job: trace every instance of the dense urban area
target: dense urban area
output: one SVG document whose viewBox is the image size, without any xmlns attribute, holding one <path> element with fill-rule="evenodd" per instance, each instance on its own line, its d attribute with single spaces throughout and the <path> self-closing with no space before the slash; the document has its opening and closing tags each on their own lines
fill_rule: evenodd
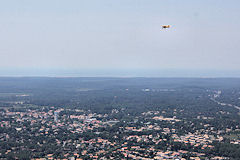
<svg viewBox="0 0 240 160">
<path fill-rule="evenodd" d="M 145 160 L 156 159 L 217 159 L 240 159 L 240 79 L 233 78 L 121 78 L 0 78 L 0 159 L 68 159 L 73 160 L 102 159 L 141 159 Z"/>
</svg>

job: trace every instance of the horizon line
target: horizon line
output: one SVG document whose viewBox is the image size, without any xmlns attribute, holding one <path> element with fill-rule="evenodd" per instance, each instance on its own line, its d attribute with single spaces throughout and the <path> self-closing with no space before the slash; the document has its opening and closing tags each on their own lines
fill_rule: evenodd
<svg viewBox="0 0 240 160">
<path fill-rule="evenodd" d="M 46 75 L 42 76 L 26 75 L 19 75 L 8 76 L 10 75 L 4 76 L 0 75 L 0 78 L 171 78 L 175 79 L 176 78 L 189 79 L 193 78 L 202 79 L 240 79 L 240 76 L 225 76 L 227 77 L 221 76 L 50 76 Z"/>
</svg>

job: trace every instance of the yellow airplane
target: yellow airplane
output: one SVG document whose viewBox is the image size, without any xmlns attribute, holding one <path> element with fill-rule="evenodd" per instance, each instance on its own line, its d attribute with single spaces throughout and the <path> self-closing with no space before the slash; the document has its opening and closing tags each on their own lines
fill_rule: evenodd
<svg viewBox="0 0 240 160">
<path fill-rule="evenodd" d="M 170 25 L 162 25 L 162 29 L 165 29 L 170 28 Z"/>
</svg>

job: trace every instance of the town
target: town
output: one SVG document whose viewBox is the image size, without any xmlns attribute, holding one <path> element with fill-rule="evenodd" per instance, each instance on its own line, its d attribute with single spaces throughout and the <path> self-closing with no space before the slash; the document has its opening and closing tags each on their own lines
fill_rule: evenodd
<svg viewBox="0 0 240 160">
<path fill-rule="evenodd" d="M 143 112 L 141 117 L 134 117 L 134 120 L 129 114 L 129 119 L 109 119 L 109 114 L 97 114 L 90 111 L 86 111 L 75 109 L 49 107 L 40 107 L 35 109 L 25 109 L 18 111 L 5 109 L 0 112 L 1 116 L 1 153 L 0 157 L 5 158 L 20 159 L 24 151 L 31 150 L 31 155 L 27 154 L 26 157 L 32 157 L 32 159 L 54 159 L 58 158 L 67 159 L 124 159 L 122 158 L 134 159 L 202 159 L 207 157 L 205 150 L 209 151 L 214 148 L 213 142 L 220 142 L 224 140 L 223 136 L 219 136 L 219 132 L 225 133 L 232 130 L 230 129 L 225 131 L 221 130 L 216 131 L 213 126 L 204 123 L 204 128 L 183 134 L 179 134 L 181 129 L 179 128 L 182 124 L 188 122 L 175 117 L 164 117 L 164 112 L 154 111 Z M 111 115 L 117 114 L 123 111 L 118 111 L 117 109 L 113 109 Z M 227 159 L 224 157 L 212 156 L 211 159 Z M 230 143 L 240 144 L 240 140 Z M 199 119 L 206 117 L 196 117 Z M 235 131 L 240 131 L 238 127 Z M 7 146 L 2 146 L 4 144 Z"/>
</svg>

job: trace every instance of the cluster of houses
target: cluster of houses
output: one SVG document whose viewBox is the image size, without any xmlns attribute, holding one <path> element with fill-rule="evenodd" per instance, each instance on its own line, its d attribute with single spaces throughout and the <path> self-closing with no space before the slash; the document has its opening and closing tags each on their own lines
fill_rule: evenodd
<svg viewBox="0 0 240 160">
<path fill-rule="evenodd" d="M 56 137 L 53 143 L 57 146 L 63 148 L 63 152 L 62 159 L 78 160 L 83 159 L 83 157 L 91 159 L 116 159 L 116 156 L 121 159 L 141 159 L 145 160 L 154 159 L 185 159 L 183 155 L 191 154 L 191 159 L 199 159 L 207 156 L 203 153 L 191 152 L 185 150 L 171 151 L 171 146 L 166 150 L 159 149 L 154 147 L 162 142 L 168 142 L 168 140 L 160 135 L 170 135 L 171 140 L 174 142 L 179 142 L 185 144 L 189 144 L 195 147 L 202 147 L 200 149 L 213 148 L 212 141 L 222 141 L 224 137 L 218 136 L 218 137 L 208 134 L 191 133 L 184 135 L 177 135 L 175 128 L 162 127 L 158 123 L 153 124 L 149 122 L 143 122 L 141 126 L 133 126 L 137 120 L 118 128 L 123 131 L 126 135 L 122 137 L 121 141 L 115 141 L 121 133 L 116 132 L 116 134 L 112 137 L 103 138 L 99 135 L 101 134 L 100 129 L 111 127 L 121 121 L 121 119 L 107 119 L 108 115 L 106 114 L 99 114 L 73 109 L 56 109 L 52 107 L 48 109 L 27 109 L 24 111 L 10 111 L 6 109 L 0 112 L 2 119 L 0 123 L 1 128 L 14 128 L 16 134 L 29 131 L 29 132 L 34 133 L 34 137 L 43 136 L 46 138 L 43 142 L 37 142 L 38 147 L 42 147 L 47 141 L 47 138 L 51 138 Z M 142 113 L 143 116 L 151 116 L 151 120 L 167 122 L 170 124 L 182 121 L 174 117 L 165 117 L 159 114 L 163 113 L 156 110 Z M 80 136 L 77 140 L 70 137 L 59 139 L 57 135 L 62 132 L 62 128 L 66 130 L 66 134 L 81 135 L 88 132 L 94 132 L 95 137 L 88 139 Z M 8 133 L 0 133 L 0 140 L 7 142 L 12 138 Z M 53 152 L 45 155 L 42 159 L 56 159 L 56 156 Z M 0 153 L 0 158 L 4 154 L 6 155 L 14 153 L 16 148 L 6 150 L 4 153 Z M 148 134 L 143 134 L 144 131 L 157 131 L 158 135 Z M 117 114 L 119 110 L 113 110 L 111 114 Z M 72 150 L 64 149 L 71 146 Z M 62 112 L 66 113 L 70 110 L 69 114 L 61 114 Z M 137 144 L 146 144 L 145 147 Z M 29 126 L 24 125 L 28 121 Z M 37 160 L 42 158 L 33 158 Z M 21 139 L 16 142 L 21 142 Z M 234 143 L 239 144 L 239 141 Z"/>
</svg>

